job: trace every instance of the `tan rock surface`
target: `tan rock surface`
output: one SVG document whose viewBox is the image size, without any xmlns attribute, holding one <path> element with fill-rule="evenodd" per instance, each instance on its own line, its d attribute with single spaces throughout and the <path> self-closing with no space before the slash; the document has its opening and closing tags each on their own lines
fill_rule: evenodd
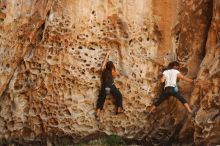
<svg viewBox="0 0 220 146">
<path fill-rule="evenodd" d="M 196 113 L 195 122 L 192 124 L 191 122 L 187 121 L 184 126 L 181 132 L 181 135 L 185 135 L 190 136 L 194 139 L 196 145 L 216 145 L 220 143 L 220 137 L 219 139 L 220 131 L 220 122 L 219 118 L 220 102 L 220 41 L 219 43 L 220 37 L 220 32 L 219 34 L 220 26 L 220 3 L 218 0 L 214 0 L 213 3 L 212 15 L 211 19 L 210 26 L 207 37 L 206 47 L 204 54 L 205 57 L 202 60 L 198 73 L 198 82 L 195 86 L 192 93 L 191 100 L 192 105 L 195 105 Z M 189 135 L 189 131 L 195 131 L 193 133 L 191 132 Z M 183 136 L 182 139 L 184 140 L 186 137 Z"/>
<path fill-rule="evenodd" d="M 51 137 L 72 137 L 75 143 L 86 137 L 100 133 L 111 134 L 116 134 L 125 138 L 133 138 L 151 144 L 169 144 L 180 139 L 179 144 L 220 144 L 219 121 L 219 57 L 220 53 L 219 48 L 219 0 L 207 1 L 195 0 L 188 1 L 166 0 L 78 0 L 16 0 L 12 1 L 2 0 L 0 6 L 0 56 L 0 93 L 1 97 L 0 108 L 0 139 L 13 140 L 20 138 L 25 141 L 36 141 Z M 173 98 L 163 103 L 154 115 L 150 116 L 145 115 L 146 107 L 150 105 L 156 97 L 159 90 L 158 78 L 163 66 L 176 58 L 182 64 L 182 72 L 189 77 L 196 77 L 200 81 L 194 86 L 184 82 L 180 82 L 181 90 L 186 98 L 196 109 L 195 123 L 188 118 L 183 106 Z M 105 106 L 105 110 L 101 116 L 101 121 L 97 121 L 94 116 L 96 102 L 100 85 L 100 67 L 107 50 L 111 50 L 109 59 L 114 61 L 121 75 L 116 81 L 116 85 L 123 94 L 125 113 L 118 116 L 114 115 L 114 106 L 112 98 L 108 97 Z"/>
</svg>

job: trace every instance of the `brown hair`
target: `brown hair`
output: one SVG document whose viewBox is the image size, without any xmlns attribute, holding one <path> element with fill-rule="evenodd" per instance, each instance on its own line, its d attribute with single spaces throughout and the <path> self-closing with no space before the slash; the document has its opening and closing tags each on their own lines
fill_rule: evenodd
<svg viewBox="0 0 220 146">
<path fill-rule="evenodd" d="M 113 68 L 115 71 L 115 67 L 112 61 L 108 61 L 106 65 L 106 70 L 111 72 Z"/>
<path fill-rule="evenodd" d="M 106 67 L 104 71 L 105 77 L 102 79 L 105 81 L 107 81 L 111 79 L 112 77 L 112 70 L 114 69 L 115 71 L 115 67 L 112 61 L 108 61 L 106 65 Z"/>
<path fill-rule="evenodd" d="M 177 61 L 173 61 L 168 64 L 168 69 L 174 69 L 174 67 L 179 67 L 180 65 Z"/>
</svg>

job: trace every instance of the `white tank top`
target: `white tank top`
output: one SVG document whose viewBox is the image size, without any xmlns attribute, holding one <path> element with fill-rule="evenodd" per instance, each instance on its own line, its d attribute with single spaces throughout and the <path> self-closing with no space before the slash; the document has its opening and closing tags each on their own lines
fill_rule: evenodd
<svg viewBox="0 0 220 146">
<path fill-rule="evenodd" d="M 172 86 L 170 87 L 175 87 L 176 85 L 177 78 L 177 74 L 181 73 L 177 70 L 175 69 L 168 69 L 170 70 L 165 70 L 163 73 L 163 74 L 165 77 L 165 87 Z"/>
</svg>

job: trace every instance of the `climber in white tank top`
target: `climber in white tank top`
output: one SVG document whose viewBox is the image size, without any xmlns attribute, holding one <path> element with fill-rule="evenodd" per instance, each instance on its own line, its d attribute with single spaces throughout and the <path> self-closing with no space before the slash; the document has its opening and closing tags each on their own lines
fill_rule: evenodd
<svg viewBox="0 0 220 146">
<path fill-rule="evenodd" d="M 178 70 L 174 69 L 169 69 L 171 70 L 165 70 L 163 73 L 164 78 L 165 76 L 165 87 L 176 87 L 177 76 L 180 72 Z"/>
<path fill-rule="evenodd" d="M 179 91 L 175 89 L 177 86 L 177 78 L 187 81 L 191 83 L 193 83 L 195 82 L 191 79 L 184 76 L 178 71 L 179 67 L 180 66 L 178 62 L 174 61 L 170 63 L 169 62 L 168 69 L 163 72 L 163 75 L 160 81 L 162 82 L 160 83 L 165 83 L 165 85 L 164 89 L 160 95 L 159 99 L 154 103 L 153 104 L 150 110 L 150 114 L 151 113 L 155 112 L 157 106 L 158 106 L 165 100 L 170 96 L 174 96 L 175 97 L 183 104 L 187 111 L 191 114 L 193 114 L 193 113 L 189 105 L 185 99 L 185 98 L 182 97 Z"/>
</svg>

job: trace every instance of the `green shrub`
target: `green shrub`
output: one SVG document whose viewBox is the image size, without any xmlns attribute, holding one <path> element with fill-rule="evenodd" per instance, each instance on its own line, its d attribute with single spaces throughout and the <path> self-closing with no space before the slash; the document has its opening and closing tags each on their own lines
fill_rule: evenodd
<svg viewBox="0 0 220 146">
<path fill-rule="evenodd" d="M 82 142 L 82 143 L 75 144 L 74 146 L 121 146 L 126 145 L 122 138 L 116 135 L 109 135 L 111 136 L 107 136 L 101 137 L 97 139 L 95 139 L 85 143 Z"/>
<path fill-rule="evenodd" d="M 124 142 L 119 136 L 115 135 L 109 135 L 111 136 L 107 136 L 104 140 L 104 142 L 103 140 L 104 144 L 111 146 L 116 146 L 125 144 L 124 143 Z"/>
</svg>

